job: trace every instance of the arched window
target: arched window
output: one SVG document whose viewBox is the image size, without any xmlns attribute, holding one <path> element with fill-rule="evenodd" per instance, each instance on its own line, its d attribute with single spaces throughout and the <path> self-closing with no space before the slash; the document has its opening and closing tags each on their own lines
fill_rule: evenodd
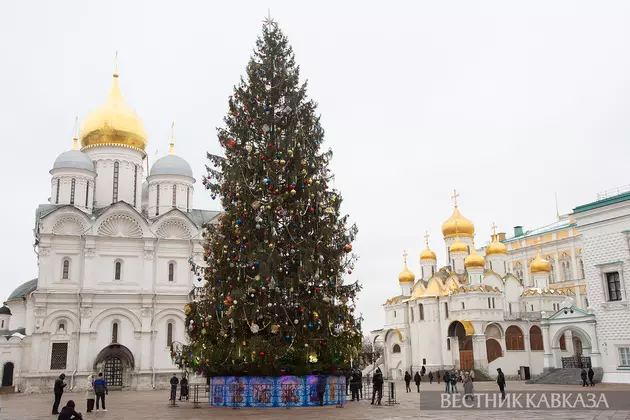
<svg viewBox="0 0 630 420">
<path fill-rule="evenodd" d="M 118 323 L 116 322 L 114 322 L 112 326 L 112 343 L 117 343 L 118 341 Z"/>
<path fill-rule="evenodd" d="M 566 351 L 566 343 L 565 336 L 563 333 L 559 340 L 559 344 L 561 352 L 562 351 Z"/>
<path fill-rule="evenodd" d="M 60 189 L 60 180 L 58 177 L 57 181 L 56 192 L 55 204 L 57 204 L 59 203 Z"/>
<path fill-rule="evenodd" d="M 422 321 L 424 320 L 424 307 L 422 303 L 420 304 L 419 305 L 419 320 Z"/>
<path fill-rule="evenodd" d="M 60 322 L 58 325 L 58 333 L 60 333 L 64 334 L 66 331 L 66 326 L 64 322 Z"/>
<path fill-rule="evenodd" d="M 431 266 L 431 274 L 434 275 L 435 273 L 435 266 Z"/>
<path fill-rule="evenodd" d="M 395 344 L 392 349 L 392 352 L 395 353 L 400 353 L 401 351 L 401 347 L 397 344 Z"/>
<path fill-rule="evenodd" d="M 74 205 L 75 197 L 75 193 L 76 181 L 74 177 L 71 181 L 71 185 L 70 204 L 73 205 Z"/>
<path fill-rule="evenodd" d="M 113 183 L 113 203 L 116 203 L 118 200 L 118 192 L 119 172 L 119 162 L 114 162 Z"/>
<path fill-rule="evenodd" d="M 158 216 L 159 214 L 160 196 L 160 187 L 159 183 L 156 187 L 156 210 L 155 215 Z"/>
<path fill-rule="evenodd" d="M 506 344 L 506 348 L 508 351 L 513 350 L 525 350 L 524 345 L 524 339 L 523 334 L 520 328 L 516 326 L 509 326 L 505 333 Z"/>
<path fill-rule="evenodd" d="M 496 339 L 490 338 L 486 339 L 486 343 L 487 357 L 488 363 L 490 363 L 498 358 L 503 356 L 501 346 L 499 342 Z"/>
<path fill-rule="evenodd" d="M 68 259 L 64 259 L 63 261 L 62 274 L 62 279 L 66 280 L 69 279 L 69 261 Z"/>
<path fill-rule="evenodd" d="M 170 321 L 167 325 L 167 345 L 169 348 L 172 344 L 173 340 L 173 325 Z"/>
<path fill-rule="evenodd" d="M 173 184 L 172 199 L 172 207 L 175 208 L 177 207 L 176 199 L 177 195 L 177 188 L 176 184 Z"/>
<path fill-rule="evenodd" d="M 553 261 L 554 260 L 550 260 L 550 270 L 549 281 L 552 283 L 556 282 L 555 281 L 555 265 Z"/>
<path fill-rule="evenodd" d="M 579 271 L 580 275 L 580 279 L 585 279 L 585 275 L 584 264 L 582 259 L 579 259 L 578 262 Z"/>
<path fill-rule="evenodd" d="M 115 280 L 121 280 L 122 263 L 120 261 L 116 261 L 115 264 Z"/>
<path fill-rule="evenodd" d="M 446 345 L 447 343 L 447 350 L 451 350 L 451 343 L 450 338 L 447 338 Z"/>
<path fill-rule="evenodd" d="M 446 301 L 444 304 L 445 314 L 445 318 L 448 319 L 449 317 L 449 309 L 448 304 Z"/>
<path fill-rule="evenodd" d="M 187 200 L 186 204 L 187 212 L 190 212 L 190 187 L 187 187 Z"/>
<path fill-rule="evenodd" d="M 535 325 L 530 328 L 529 336 L 530 334 L 530 349 L 533 351 L 540 351 L 544 350 L 543 339 L 541 329 Z"/>
<path fill-rule="evenodd" d="M 87 182 L 86 183 L 85 200 L 85 207 L 88 208 L 89 200 L 89 189 L 90 185 L 89 181 Z"/>
<path fill-rule="evenodd" d="M 133 206 L 136 207 L 137 201 L 137 183 L 138 169 L 138 165 L 134 165 L 134 177 L 133 196 Z"/>
<path fill-rule="evenodd" d="M 171 262 L 171 263 L 168 264 L 168 281 L 170 281 L 170 282 L 174 281 L 174 266 L 175 264 Z"/>
<path fill-rule="evenodd" d="M 572 279 L 571 267 L 571 263 L 570 260 L 565 260 L 561 263 L 563 274 L 563 281 L 567 281 Z"/>
</svg>

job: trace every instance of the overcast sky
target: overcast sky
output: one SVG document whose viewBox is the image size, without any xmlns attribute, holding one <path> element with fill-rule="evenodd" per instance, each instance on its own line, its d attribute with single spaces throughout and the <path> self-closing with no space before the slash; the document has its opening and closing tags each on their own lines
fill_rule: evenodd
<svg viewBox="0 0 630 420">
<path fill-rule="evenodd" d="M 309 96 L 319 102 L 326 143 L 336 153 L 331 165 L 345 202 L 343 208 L 360 227 L 354 248 L 361 258 L 349 279 L 359 278 L 364 286 L 358 306 L 365 316 L 365 330 L 381 327 L 383 300 L 399 293 L 397 277 L 402 268 L 403 249 L 410 254 L 410 268 L 418 273 L 418 256 L 424 247 L 424 231 L 429 230 L 431 246 L 444 266 L 444 246 L 439 227 L 452 214 L 451 190 L 458 189 L 461 212 L 475 223 L 478 245 L 487 240 L 493 222 L 508 233 L 517 223 L 532 228 L 554 222 L 556 192 L 561 214 L 595 198 L 597 192 L 628 184 L 630 118 L 630 2 L 620 1 L 378 1 L 240 1 L 229 2 L 115 1 L 2 2 L 0 6 L 0 128 L 4 162 L 0 167 L 3 201 L 0 216 L 4 226 L 0 241 L 0 296 L 5 298 L 20 284 L 37 276 L 37 262 L 32 246 L 35 208 L 50 197 L 50 168 L 57 155 L 70 148 L 75 115 L 81 118 L 104 101 L 111 84 L 114 54 L 119 51 L 120 86 L 127 101 L 142 118 L 148 131 L 150 160 L 167 153 L 171 120 L 176 122 L 176 153 L 190 162 L 198 180 L 203 174 L 206 151 L 220 152 L 215 130 L 227 111 L 227 98 L 244 70 L 268 7 L 293 45 L 302 76 L 309 80 Z M 195 193 L 196 208 L 219 209 L 200 187 Z"/>
</svg>

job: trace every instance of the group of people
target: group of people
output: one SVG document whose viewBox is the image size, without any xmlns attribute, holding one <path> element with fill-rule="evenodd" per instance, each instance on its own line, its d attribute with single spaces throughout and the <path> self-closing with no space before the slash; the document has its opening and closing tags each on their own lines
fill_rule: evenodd
<svg viewBox="0 0 630 420">
<path fill-rule="evenodd" d="M 99 373 L 97 378 L 95 379 L 93 374 L 90 374 L 87 379 L 86 388 L 87 412 L 92 412 L 96 400 L 96 412 L 100 411 L 100 406 L 102 406 L 102 411 L 107 411 L 105 404 L 105 395 L 108 395 L 107 381 L 103 378 L 103 373 Z M 54 384 L 54 401 L 52 411 L 52 415 L 59 415 L 58 420 L 67 420 L 82 419 L 82 415 L 75 410 L 76 405 L 73 400 L 69 400 L 59 413 L 59 407 L 64 390 L 67 385 L 65 382 L 66 374 L 61 374 Z"/>
<path fill-rule="evenodd" d="M 357 369 L 353 369 L 346 374 L 346 396 L 348 393 L 348 387 L 352 395 L 351 400 L 356 401 L 363 399 L 363 385 L 362 372 Z M 372 395 L 371 404 L 381 405 L 383 391 L 384 377 L 380 368 L 377 368 L 372 378 Z"/>
<path fill-rule="evenodd" d="M 185 374 L 183 376 L 180 383 L 180 381 L 175 374 L 175 372 L 170 380 L 171 392 L 169 400 L 174 404 L 176 398 L 177 388 L 178 383 L 180 386 L 180 393 L 179 402 L 184 398 L 187 402 L 189 398 L 188 380 Z"/>
<path fill-rule="evenodd" d="M 426 372 L 425 366 L 422 366 L 421 370 L 416 372 L 413 379 L 417 387 L 417 392 L 420 393 L 420 385 L 422 380 L 422 376 L 424 376 Z M 404 377 L 405 382 L 406 386 L 406 392 L 412 392 L 410 384 L 412 379 L 412 375 L 406 370 Z M 429 376 L 430 380 L 432 380 L 432 374 L 430 371 Z"/>
<path fill-rule="evenodd" d="M 593 367 L 589 367 L 588 372 L 588 374 L 584 367 L 583 369 L 582 367 L 581 374 L 581 378 L 583 382 L 582 386 L 584 387 L 588 386 L 594 386 L 594 382 L 593 380 L 594 376 L 594 372 L 592 368 Z M 589 382 L 590 380 L 590 385 L 587 382 L 587 377 Z"/>
</svg>

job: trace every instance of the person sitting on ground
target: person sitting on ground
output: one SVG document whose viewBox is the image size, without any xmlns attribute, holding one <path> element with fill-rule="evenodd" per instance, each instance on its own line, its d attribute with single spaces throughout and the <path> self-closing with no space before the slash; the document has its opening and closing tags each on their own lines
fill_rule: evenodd
<svg viewBox="0 0 630 420">
<path fill-rule="evenodd" d="M 75 403 L 70 399 L 65 406 L 61 410 L 59 414 L 58 420 L 82 420 L 83 418 L 81 414 L 75 411 Z"/>
</svg>

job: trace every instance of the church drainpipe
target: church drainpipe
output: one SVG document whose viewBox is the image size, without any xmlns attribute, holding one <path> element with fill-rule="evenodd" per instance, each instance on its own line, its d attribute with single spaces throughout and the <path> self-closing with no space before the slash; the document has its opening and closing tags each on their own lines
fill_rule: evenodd
<svg viewBox="0 0 630 420">
<path fill-rule="evenodd" d="M 78 325 L 75 358 L 76 362 L 74 370 L 71 377 L 71 383 L 70 390 L 73 391 L 75 384 L 75 376 L 78 370 L 79 364 L 80 347 L 81 325 L 81 309 L 82 297 L 81 293 L 83 281 L 84 271 L 85 257 L 84 259 L 85 251 L 85 236 L 83 235 L 81 236 L 82 242 L 82 247 L 83 251 L 80 255 L 80 264 L 79 283 L 79 287 L 77 291 L 77 313 L 79 321 Z"/>
</svg>

